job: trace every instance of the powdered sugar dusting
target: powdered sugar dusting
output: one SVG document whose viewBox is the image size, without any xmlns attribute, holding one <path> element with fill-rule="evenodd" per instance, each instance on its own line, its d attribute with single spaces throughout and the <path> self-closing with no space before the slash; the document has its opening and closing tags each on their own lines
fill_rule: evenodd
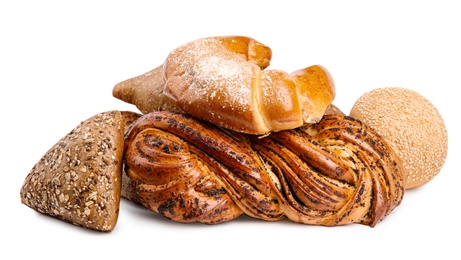
<svg viewBox="0 0 461 260">
<path fill-rule="evenodd" d="M 252 83 L 254 79 L 254 65 L 249 63 L 246 58 L 238 55 L 228 50 L 216 38 L 207 38 L 189 43 L 178 48 L 171 53 L 168 57 L 165 64 L 165 71 L 167 79 L 171 81 L 175 78 L 177 84 L 167 84 L 166 91 L 175 97 L 180 106 L 182 105 L 193 107 L 194 112 L 203 116 L 234 118 L 240 118 L 252 110 Z M 187 108 L 181 108 L 187 111 Z"/>
<path fill-rule="evenodd" d="M 205 56 L 197 60 L 199 61 L 192 66 L 195 73 L 195 80 L 197 84 L 197 88 L 195 90 L 197 97 L 201 98 L 208 95 L 209 99 L 213 99 L 223 95 L 234 105 L 247 105 L 251 96 L 251 81 L 248 76 L 248 69 L 251 73 L 251 68 L 245 69 L 239 62 L 234 59 L 226 59 L 216 56 Z M 231 90 L 231 92 L 225 93 L 223 92 L 227 90 Z"/>
</svg>

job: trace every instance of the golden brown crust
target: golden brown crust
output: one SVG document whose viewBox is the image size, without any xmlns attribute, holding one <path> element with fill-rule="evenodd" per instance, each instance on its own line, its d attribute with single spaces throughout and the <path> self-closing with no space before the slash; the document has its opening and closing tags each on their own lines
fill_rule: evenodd
<svg viewBox="0 0 461 260">
<path fill-rule="evenodd" d="M 123 151 L 123 137 L 124 129 L 121 112 L 117 111 L 100 113 L 82 122 L 52 147 L 32 169 L 24 181 L 20 194 L 22 203 L 39 212 L 53 216 L 86 228 L 102 231 L 111 231 L 115 227 L 119 213 L 121 182 L 121 170 Z"/>
<path fill-rule="evenodd" d="M 262 69 L 267 68 L 270 64 L 272 56 L 272 52 L 270 48 L 253 39 L 249 37 L 241 36 L 224 36 L 222 37 L 212 37 L 215 39 L 226 49 L 232 51 L 233 53 L 244 57 L 244 59 L 251 63 L 256 65 Z"/>
<path fill-rule="evenodd" d="M 277 70 L 268 70 L 261 73 L 260 88 L 255 88 L 255 90 L 260 92 L 258 100 L 253 105 L 259 108 L 259 112 L 266 127 L 267 131 L 281 129 L 292 129 L 301 126 L 303 123 L 301 102 L 298 97 L 298 87 L 294 82 L 292 76 L 283 71 Z"/>
<path fill-rule="evenodd" d="M 336 90 L 333 79 L 327 69 L 319 65 L 315 65 L 291 73 L 293 80 L 298 87 L 298 94 L 300 98 L 302 118 L 305 123 L 315 123 L 319 121 L 324 114 L 326 109 L 334 99 Z"/>
</svg>

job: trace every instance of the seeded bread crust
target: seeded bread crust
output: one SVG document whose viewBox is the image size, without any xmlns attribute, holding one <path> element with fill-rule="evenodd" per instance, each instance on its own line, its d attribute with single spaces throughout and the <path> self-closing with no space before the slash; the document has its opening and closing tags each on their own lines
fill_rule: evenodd
<svg viewBox="0 0 461 260">
<path fill-rule="evenodd" d="M 97 114 L 81 123 L 59 141 L 35 164 L 26 178 L 20 191 L 21 202 L 40 213 L 47 214 L 86 228 L 101 231 L 111 231 L 115 227 L 119 213 L 121 185 L 121 172 L 123 151 L 124 123 L 121 112 L 115 110 Z"/>
<path fill-rule="evenodd" d="M 441 170 L 446 160 L 448 149 L 448 134 L 444 120 L 437 108 L 426 98 L 417 92 L 403 87 L 384 87 L 371 90 L 360 96 L 354 104 L 350 112 L 350 116 L 360 120 L 382 136 L 388 143 L 401 159 L 405 181 L 405 189 L 413 189 L 424 185 L 437 176 Z"/>
</svg>

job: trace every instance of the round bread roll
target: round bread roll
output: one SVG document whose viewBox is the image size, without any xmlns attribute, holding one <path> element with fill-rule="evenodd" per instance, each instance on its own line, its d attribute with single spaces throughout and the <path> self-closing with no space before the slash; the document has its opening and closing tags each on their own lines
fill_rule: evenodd
<svg viewBox="0 0 461 260">
<path fill-rule="evenodd" d="M 386 142 L 394 149 L 396 154 L 400 157 L 403 169 L 405 189 L 411 189 L 419 187 L 425 184 L 434 178 L 440 171 L 446 159 L 448 147 L 448 137 L 446 128 L 442 116 L 431 102 L 416 92 L 405 88 L 395 87 L 388 87 L 375 89 L 364 94 L 359 98 L 353 106 L 350 112 L 350 116 L 361 121 L 381 135 Z"/>
</svg>

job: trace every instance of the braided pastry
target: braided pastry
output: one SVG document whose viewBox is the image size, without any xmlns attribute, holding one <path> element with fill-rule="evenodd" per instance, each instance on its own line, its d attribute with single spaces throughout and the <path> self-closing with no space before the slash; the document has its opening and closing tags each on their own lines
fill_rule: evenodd
<svg viewBox="0 0 461 260">
<path fill-rule="evenodd" d="M 130 126 L 125 136 L 125 170 L 136 186 L 142 205 L 172 220 L 180 222 L 198 222 L 214 224 L 232 220 L 243 214 L 263 220 L 278 221 L 286 217 L 295 222 L 329 226 L 359 223 L 374 226 L 400 204 L 403 194 L 401 167 L 393 152 L 381 138 L 358 121 L 342 115 L 327 115 L 317 124 L 296 129 L 277 132 L 263 138 L 228 131 L 186 115 L 163 111 L 144 115 Z"/>
<path fill-rule="evenodd" d="M 268 138 L 253 140 L 255 150 L 259 152 L 269 167 L 277 176 L 282 184 L 280 188 L 275 190 L 283 212 L 291 220 L 308 224 L 317 224 L 329 226 L 353 223 L 359 223 L 374 226 L 392 211 L 402 201 L 404 190 L 401 166 L 396 155 L 380 137 L 360 122 L 350 117 L 339 115 L 326 115 L 319 123 L 300 129 L 279 132 L 271 134 Z"/>
<path fill-rule="evenodd" d="M 196 221 L 209 224 L 225 222 L 234 219 L 243 213 L 256 218 L 280 220 L 283 215 L 272 193 L 271 182 L 258 155 L 251 149 L 250 144 L 240 136 L 219 130 L 214 126 L 205 124 L 195 119 L 182 114 L 174 114 L 170 112 L 153 112 L 143 116 L 131 125 L 125 136 L 125 171 L 134 182 L 142 205 L 175 221 L 188 223 Z"/>
</svg>

